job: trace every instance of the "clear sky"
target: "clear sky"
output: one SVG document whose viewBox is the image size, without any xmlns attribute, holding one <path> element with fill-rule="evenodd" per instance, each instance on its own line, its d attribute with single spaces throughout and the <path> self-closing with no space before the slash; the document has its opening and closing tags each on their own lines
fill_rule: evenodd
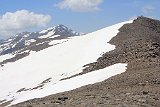
<svg viewBox="0 0 160 107">
<path fill-rule="evenodd" d="M 141 16 L 141 15 L 154 18 L 156 19 L 160 19 L 160 0 L 0 0 L 0 38 L 5 38 L 16 33 L 24 31 L 35 31 L 60 24 L 66 25 L 76 31 L 81 32 L 88 33 L 116 23 L 134 18 L 137 16 Z"/>
</svg>

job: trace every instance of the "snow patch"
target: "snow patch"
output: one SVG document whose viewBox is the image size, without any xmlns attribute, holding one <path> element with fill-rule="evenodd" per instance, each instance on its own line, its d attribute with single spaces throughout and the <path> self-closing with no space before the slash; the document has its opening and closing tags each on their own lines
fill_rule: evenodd
<svg viewBox="0 0 160 107">
<path fill-rule="evenodd" d="M 56 83 L 51 83 L 47 85 L 42 89 L 40 90 L 36 90 L 23 92 L 19 94 L 15 95 L 16 100 L 14 100 L 11 104 L 11 105 L 15 104 L 31 99 L 44 97 L 49 95 L 58 93 L 75 89 L 80 87 L 83 86 L 96 83 L 99 82 L 101 82 L 111 77 L 121 73 L 125 72 L 127 64 L 117 64 L 110 66 L 103 69 L 87 73 L 88 74 L 81 75 L 67 80 L 59 81 Z"/>
<path fill-rule="evenodd" d="M 25 45 L 29 45 L 37 40 L 33 39 L 29 39 L 31 40 L 25 40 Z"/>
<path fill-rule="evenodd" d="M 9 59 L 15 56 L 15 55 L 10 54 L 6 54 L 4 55 L 0 55 L 0 62 L 5 61 L 3 60 Z"/>
<path fill-rule="evenodd" d="M 68 39 L 63 39 L 59 40 L 54 40 L 49 43 L 49 45 L 54 45 L 61 44 L 68 41 Z"/>
<path fill-rule="evenodd" d="M 12 41 L 14 39 L 8 39 L 8 42 Z"/>
<path fill-rule="evenodd" d="M 50 27 L 52 28 L 49 28 L 45 30 L 43 30 L 38 33 L 43 34 L 47 32 L 48 32 L 48 31 L 53 29 L 53 31 L 55 27 Z"/>
<path fill-rule="evenodd" d="M 61 36 L 59 35 L 54 35 L 52 36 L 48 37 L 50 38 L 55 38 Z"/>
<path fill-rule="evenodd" d="M 55 33 L 55 31 L 51 31 L 49 32 L 45 35 L 40 36 L 39 38 L 43 39 L 41 38 L 47 38 L 54 35 Z"/>
</svg>

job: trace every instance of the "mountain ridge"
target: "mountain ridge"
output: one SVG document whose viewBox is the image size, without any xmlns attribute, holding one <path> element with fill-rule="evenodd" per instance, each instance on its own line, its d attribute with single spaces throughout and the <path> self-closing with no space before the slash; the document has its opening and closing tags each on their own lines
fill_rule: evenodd
<svg viewBox="0 0 160 107">
<path fill-rule="evenodd" d="M 42 98 L 35 98 L 12 106 L 15 107 L 50 107 L 54 106 L 59 107 L 74 107 L 79 106 L 86 107 L 98 107 L 96 106 L 104 107 L 108 106 L 109 107 L 158 107 L 160 103 L 160 85 L 159 87 L 160 82 L 159 79 L 160 75 L 159 71 L 160 67 L 160 45 L 159 41 L 160 33 L 159 31 L 160 21 L 151 19 L 144 17 L 139 17 L 132 22 L 126 22 L 119 25 L 112 26 L 98 31 L 98 33 L 94 32 L 84 37 L 73 38 L 61 44 L 63 46 L 65 46 L 72 41 L 78 42 L 80 41 L 75 41 L 81 39 L 85 43 L 94 42 L 85 51 L 90 54 L 83 54 L 83 51 L 81 51 L 81 60 L 83 56 L 87 56 L 84 58 L 89 58 L 98 51 L 97 56 L 94 56 L 93 60 L 88 61 L 82 64 L 82 71 L 71 75 L 63 74 L 62 75 L 68 75 L 63 77 L 57 84 L 62 83 L 66 81 L 76 80 L 77 78 L 83 77 L 83 79 L 87 81 L 82 82 L 82 78 L 81 81 L 76 81 L 81 83 L 90 82 L 86 79 L 98 79 L 103 81 L 93 83 L 80 87 L 73 90 L 68 90 L 65 92 L 61 92 L 57 94 L 50 95 Z M 108 79 L 106 74 L 110 70 L 104 70 L 113 66 L 118 66 L 111 71 L 111 75 L 119 69 L 121 72 L 109 78 Z M 52 81 L 52 78 L 48 78 L 39 85 L 41 87 L 35 87 L 38 89 L 43 88 Z M 92 78 L 86 78 L 82 76 L 85 76 L 91 74 L 95 72 L 99 73 L 103 71 L 103 73 L 92 76 Z M 87 45 L 79 45 L 79 48 L 75 47 L 75 51 L 68 54 L 75 53 L 79 53 L 80 48 Z M 30 89 L 27 91 L 26 88 L 21 90 L 20 94 L 24 92 L 31 91 Z M 123 69 L 119 68 L 121 64 L 127 67 Z M 63 90 L 63 86 L 58 90 Z M 73 57 L 76 59 L 78 57 L 70 56 Z M 9 104 L 13 102 L 12 101 L 7 103 Z M 101 43 L 105 43 L 104 44 L 100 46 Z M 77 64 L 78 59 L 75 63 Z M 53 90 L 55 88 L 50 88 Z M 68 69 L 68 65 L 66 69 Z"/>
</svg>

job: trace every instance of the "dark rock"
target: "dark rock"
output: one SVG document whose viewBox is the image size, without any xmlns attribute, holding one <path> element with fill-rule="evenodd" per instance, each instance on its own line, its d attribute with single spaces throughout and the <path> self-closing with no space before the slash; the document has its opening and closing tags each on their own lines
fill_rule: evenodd
<svg viewBox="0 0 160 107">
<path fill-rule="evenodd" d="M 145 95 L 147 95 L 149 93 L 146 91 L 141 92 Z"/>
<path fill-rule="evenodd" d="M 58 100 L 64 101 L 68 99 L 68 97 L 59 97 Z"/>
<path fill-rule="evenodd" d="M 159 98 L 154 97 L 153 99 L 155 100 L 159 100 Z"/>
<path fill-rule="evenodd" d="M 59 101 L 51 101 L 51 103 L 57 104 L 61 104 L 61 102 Z"/>
</svg>

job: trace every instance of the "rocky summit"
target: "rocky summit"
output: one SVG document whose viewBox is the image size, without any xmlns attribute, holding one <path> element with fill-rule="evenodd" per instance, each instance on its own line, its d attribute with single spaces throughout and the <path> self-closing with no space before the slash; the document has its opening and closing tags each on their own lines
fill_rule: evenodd
<svg viewBox="0 0 160 107">
<path fill-rule="evenodd" d="M 37 87 L 31 88 L 34 84 L 27 86 L 23 85 L 19 90 L 14 89 L 18 92 L 13 93 L 13 91 L 9 93 L 6 92 L 8 96 L 4 98 L 0 96 L 1 102 L 0 100 L 1 107 L 8 105 L 12 107 L 159 107 L 160 103 L 160 21 L 140 16 L 136 19 L 132 21 L 123 23 L 116 25 L 85 35 L 72 38 L 64 43 L 60 44 L 64 48 L 66 46 L 69 48 L 72 42 L 78 43 L 79 39 L 88 44 L 92 42 L 91 47 L 85 44 L 85 46 L 78 44 L 80 45 L 75 46 L 77 53 L 73 51 L 68 54 L 68 50 L 62 51 L 67 55 L 73 55 L 69 58 L 71 63 L 72 59 L 74 59 L 74 55 L 80 53 L 81 56 L 86 56 L 80 58 L 87 58 L 91 59 L 93 55 L 96 60 L 90 60 L 88 61 L 84 60 L 85 63 L 80 63 L 80 66 L 75 67 L 71 73 L 63 72 L 59 78 L 59 82 L 56 82 L 53 78 L 55 79 L 54 72 L 51 77 L 39 83 Z M 10 71 L 7 67 L 13 66 L 16 62 L 9 62 L 10 66 L 5 65 L 0 68 L 5 69 L 1 72 Z M 68 88 L 63 91 L 64 88 L 79 84 L 83 83 L 82 82 L 87 84 L 79 86 L 72 88 Z M 40 94 L 42 93 L 50 93 L 37 97 L 29 97 L 31 96 Z M 59 66 L 56 59 L 50 62 L 54 62 L 52 66 Z M 123 72 L 121 72 L 111 76 L 107 76 L 114 73 L 119 70 Z M 106 75 L 104 74 L 110 71 L 109 67 L 110 68 L 115 67 L 116 68 L 111 69 L 111 73 Z M 77 48 L 78 46 L 86 49 L 87 50 L 79 51 L 78 50 L 82 48 Z M 54 92 L 55 88 L 59 86 L 60 83 L 60 88 L 58 88 L 59 91 Z M 120 67 L 120 64 L 126 64 L 126 68 Z M 73 60 L 75 64 L 79 64 L 77 60 Z M 67 70 L 70 70 L 70 65 L 66 63 L 68 67 Z M 88 77 L 89 77 L 90 82 L 86 83 Z M 75 81 L 80 78 L 80 83 L 79 80 L 74 84 L 74 80 Z M 82 70 L 78 71 L 80 70 L 76 67 L 82 67 Z M 56 46 L 54 46 L 53 50 L 56 50 Z M 61 58 L 65 55 L 61 53 Z M 97 75 L 90 75 L 94 73 L 97 73 Z M 49 45 L 46 49 L 50 49 Z M 0 64 L 4 64 L 5 60 Z M 65 87 L 65 82 L 68 83 Z M 110 51 L 106 49 L 111 48 Z M 44 71 L 47 72 L 48 68 Z M 113 32 L 110 32 L 112 28 Z M 65 61 L 65 58 L 61 61 Z M 100 76 L 98 72 L 102 74 Z M 35 91 L 33 90 L 38 90 L 39 92 Z M 102 45 L 103 41 L 105 43 Z M 83 53 L 85 51 L 88 53 Z M 37 58 L 39 56 L 34 56 Z M 13 97 L 11 99 L 10 95 Z M 22 57 L 23 55 L 18 56 Z M 95 54 L 99 51 L 99 53 Z M 52 69 L 55 70 L 59 69 Z M 94 79 L 97 78 L 98 80 Z"/>
</svg>

